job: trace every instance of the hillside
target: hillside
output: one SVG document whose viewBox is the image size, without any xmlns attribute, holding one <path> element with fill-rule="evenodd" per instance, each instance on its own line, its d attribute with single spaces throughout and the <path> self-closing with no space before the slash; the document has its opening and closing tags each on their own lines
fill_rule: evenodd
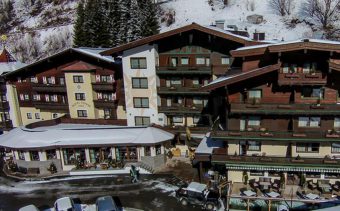
<svg viewBox="0 0 340 211">
<path fill-rule="evenodd" d="M 223 5 L 222 0 L 158 0 L 161 10 L 160 15 L 161 31 L 165 31 L 195 22 L 204 25 L 209 25 L 215 22 L 215 20 L 225 20 L 225 26 L 230 25 L 235 25 L 242 30 L 246 30 L 251 34 L 256 31 L 266 33 L 266 39 L 271 40 L 292 40 L 304 37 L 310 38 L 318 34 L 317 29 L 311 22 L 305 21 L 301 18 L 300 9 L 304 0 L 297 0 L 293 1 L 292 11 L 290 15 L 282 17 L 269 7 L 268 0 L 229 0 L 228 6 Z M 31 1 L 13 0 L 13 9 L 12 18 L 6 22 L 5 29 L 0 32 L 6 34 L 8 38 L 6 44 L 11 52 L 15 54 L 18 59 L 29 63 L 69 47 L 72 45 L 72 36 L 73 26 L 78 0 L 36 0 Z M 264 20 L 259 24 L 252 24 L 247 21 L 247 15 L 262 15 Z"/>
</svg>

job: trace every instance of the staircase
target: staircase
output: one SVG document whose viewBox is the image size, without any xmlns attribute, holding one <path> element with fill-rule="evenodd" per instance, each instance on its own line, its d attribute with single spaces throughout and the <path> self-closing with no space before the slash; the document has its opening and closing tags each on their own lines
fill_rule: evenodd
<svg viewBox="0 0 340 211">
<path fill-rule="evenodd" d="M 150 166 L 149 165 L 142 162 L 133 162 L 131 163 L 127 163 L 126 162 L 125 167 L 131 167 L 133 165 L 137 167 L 141 168 L 145 170 L 151 174 L 154 174 L 155 170 Z"/>
</svg>

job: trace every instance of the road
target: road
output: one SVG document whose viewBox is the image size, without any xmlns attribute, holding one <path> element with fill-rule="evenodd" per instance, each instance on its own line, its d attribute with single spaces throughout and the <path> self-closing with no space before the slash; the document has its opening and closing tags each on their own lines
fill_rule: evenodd
<svg viewBox="0 0 340 211">
<path fill-rule="evenodd" d="M 111 195 L 118 204 L 123 207 L 129 207 L 155 211 L 188 211 L 201 210 L 201 208 L 192 206 L 184 207 L 178 202 L 174 196 L 174 191 L 180 182 L 170 175 L 145 175 L 141 177 L 141 182 L 137 184 L 131 184 L 129 180 L 129 176 L 103 176 L 94 178 L 88 177 L 78 177 L 59 179 L 53 179 L 49 181 L 14 181 L 4 177 L 0 177 L 0 211 L 14 211 L 28 204 L 34 204 L 41 209 L 45 209 L 52 206 L 56 199 L 65 196 L 69 196 L 76 199 L 76 203 L 89 204 L 94 204 L 97 197 L 105 195 Z"/>
</svg>

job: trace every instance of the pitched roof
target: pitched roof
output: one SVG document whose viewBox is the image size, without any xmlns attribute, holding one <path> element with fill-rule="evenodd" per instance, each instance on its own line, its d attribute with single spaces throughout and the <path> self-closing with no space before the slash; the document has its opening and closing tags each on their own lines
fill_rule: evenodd
<svg viewBox="0 0 340 211">
<path fill-rule="evenodd" d="M 62 147 L 73 146 L 82 146 L 127 145 L 143 145 L 147 144 L 152 145 L 173 139 L 174 135 L 158 128 L 152 127 L 128 127 L 124 126 L 102 125 L 74 124 L 67 124 L 63 123 L 58 125 L 52 126 L 39 127 L 31 129 L 24 127 L 15 128 L 8 133 L 0 136 L 0 146 L 23 149 L 36 148 Z"/>
<path fill-rule="evenodd" d="M 203 26 L 196 23 L 191 23 L 193 24 L 188 25 L 175 29 L 169 31 L 154 35 L 125 44 L 118 46 L 102 52 L 99 54 L 104 55 L 109 55 L 140 46 L 168 37 L 185 32 L 192 30 L 195 30 L 203 32 L 219 37 L 230 40 L 247 45 L 248 43 L 252 43 L 252 44 L 256 43 L 256 42 L 249 38 L 231 33 L 231 32 L 221 29 L 217 27 L 209 26 Z"/>
<path fill-rule="evenodd" d="M 300 39 L 300 40 L 281 42 L 276 43 L 272 44 L 267 44 L 251 46 L 242 47 L 235 50 L 231 51 L 231 55 L 234 57 L 242 57 L 250 55 L 258 55 L 262 54 L 267 50 L 270 52 L 282 52 L 300 50 L 306 49 L 310 50 L 327 51 L 332 51 L 340 53 L 340 42 L 327 40 L 315 39 Z"/>
<path fill-rule="evenodd" d="M 22 63 L 18 61 L 10 54 L 6 48 L 3 48 L 0 55 L 0 75 L 3 75 L 1 74 L 6 73 L 14 71 L 25 66 L 27 64 Z"/>
<path fill-rule="evenodd" d="M 115 62 L 115 61 L 112 57 L 104 56 L 100 55 L 99 53 L 105 50 L 107 50 L 107 48 L 90 48 L 82 47 L 80 48 L 69 48 L 60 52 L 42 59 L 31 64 L 25 66 L 14 71 L 10 73 L 6 74 L 6 76 L 11 76 L 17 74 L 18 72 L 25 71 L 37 65 L 45 62 L 49 62 L 52 59 L 56 57 L 61 56 L 66 53 L 69 52 L 76 52 L 82 55 L 97 59 L 104 62 L 111 64 Z"/>
<path fill-rule="evenodd" d="M 78 61 L 80 62 L 77 62 L 61 69 L 63 71 L 85 71 L 94 70 L 97 68 L 92 65 L 82 61 Z"/>
<path fill-rule="evenodd" d="M 267 73 L 272 72 L 279 69 L 281 65 L 281 64 L 277 63 L 279 64 L 271 65 L 267 66 L 249 71 L 231 75 L 225 76 L 220 77 L 206 85 L 201 88 L 203 90 L 211 90 L 229 85 L 245 80 L 251 78 L 262 75 Z"/>
<path fill-rule="evenodd" d="M 0 63 L 3 63 L 16 62 L 15 58 L 8 52 L 6 48 L 3 48 L 3 49 L 0 55 Z"/>
</svg>

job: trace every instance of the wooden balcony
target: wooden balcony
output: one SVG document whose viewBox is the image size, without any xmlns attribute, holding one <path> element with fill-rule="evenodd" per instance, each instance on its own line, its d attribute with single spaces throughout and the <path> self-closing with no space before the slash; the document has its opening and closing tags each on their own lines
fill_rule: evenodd
<svg viewBox="0 0 340 211">
<path fill-rule="evenodd" d="M 157 90 L 158 94 L 169 94 L 176 95 L 180 94 L 193 95 L 198 95 L 196 94 L 205 95 L 209 95 L 209 92 L 207 91 L 203 91 L 199 88 L 201 87 L 186 87 L 178 86 L 174 86 L 172 87 L 158 87 Z"/>
<path fill-rule="evenodd" d="M 94 100 L 93 103 L 94 101 L 94 106 L 97 108 L 117 108 L 117 101 L 115 100 L 112 101 L 108 100 Z"/>
<path fill-rule="evenodd" d="M 296 158 L 285 157 L 267 156 L 248 156 L 232 155 L 224 154 L 220 152 L 215 148 L 211 157 L 211 162 L 215 162 L 236 163 L 242 165 L 264 165 L 266 164 L 270 166 L 298 166 L 327 167 L 331 167 L 340 168 L 340 160 L 336 159 L 314 158 L 308 158 L 304 157 Z"/>
<path fill-rule="evenodd" d="M 306 131 L 302 132 L 298 131 L 269 131 L 264 128 L 259 127 L 257 128 L 247 128 L 246 131 L 212 131 L 212 137 L 215 138 L 231 140 L 242 140 L 275 141 L 284 141 L 319 142 L 340 141 L 340 134 L 336 132 L 334 134 L 330 131 Z"/>
<path fill-rule="evenodd" d="M 172 75 L 170 74 L 179 75 L 183 75 L 187 74 L 192 75 L 190 74 L 203 75 L 211 75 L 212 73 L 212 67 L 210 66 L 198 65 L 194 65 L 196 66 L 175 66 L 177 67 L 171 66 L 156 66 L 156 72 L 157 74 Z"/>
<path fill-rule="evenodd" d="M 0 110 L 4 111 L 5 109 L 5 111 L 9 110 L 9 104 L 6 100 L 6 102 L 0 102 Z"/>
<path fill-rule="evenodd" d="M 116 91 L 116 87 L 115 83 L 99 82 L 94 82 L 93 84 L 92 82 L 92 87 L 94 91 L 105 91 L 114 92 Z"/>
<path fill-rule="evenodd" d="M 65 93 L 67 92 L 66 87 L 66 85 L 54 84 L 46 84 L 36 83 L 32 83 L 32 88 L 33 92 L 53 93 Z"/>
<path fill-rule="evenodd" d="M 173 106 L 162 106 L 158 107 L 158 111 L 159 113 L 172 114 L 201 114 L 203 111 L 204 107 L 201 105 L 202 106 L 197 105 L 189 107 L 179 105 L 177 106 L 171 105 Z"/>
<path fill-rule="evenodd" d="M 325 73 L 319 72 L 316 72 L 312 73 L 279 73 L 278 76 L 278 83 L 280 86 L 285 85 L 290 85 L 288 86 L 295 85 L 325 85 L 327 82 L 327 78 Z"/>
<path fill-rule="evenodd" d="M 49 110 L 58 110 L 68 112 L 69 110 L 68 104 L 67 103 L 57 102 L 49 102 L 37 101 L 33 101 L 33 106 L 37 108 L 38 109 L 51 111 Z"/>
<path fill-rule="evenodd" d="M 340 115 L 340 104 L 316 104 L 318 103 L 312 104 L 273 104 L 261 103 L 260 101 L 255 103 L 231 103 L 230 108 L 230 112 L 236 114 L 253 114 L 272 115 L 270 114 L 277 115 L 302 115 L 306 114 L 315 115 L 326 115 L 331 116 Z"/>
</svg>

